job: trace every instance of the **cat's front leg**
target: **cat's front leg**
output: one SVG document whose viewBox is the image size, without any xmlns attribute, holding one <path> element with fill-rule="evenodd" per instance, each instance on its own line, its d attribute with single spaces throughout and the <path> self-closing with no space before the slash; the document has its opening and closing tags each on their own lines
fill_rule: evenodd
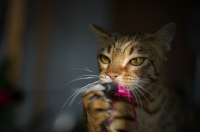
<svg viewBox="0 0 200 132">
<path fill-rule="evenodd" d="M 82 96 L 82 100 L 84 108 L 85 116 L 87 123 L 88 131 L 91 132 L 111 132 L 107 126 L 105 125 L 107 120 L 110 116 L 110 110 L 109 110 L 111 106 L 111 102 L 110 100 L 106 98 L 105 93 L 99 90 L 97 91 L 93 91 L 87 92 Z"/>
</svg>

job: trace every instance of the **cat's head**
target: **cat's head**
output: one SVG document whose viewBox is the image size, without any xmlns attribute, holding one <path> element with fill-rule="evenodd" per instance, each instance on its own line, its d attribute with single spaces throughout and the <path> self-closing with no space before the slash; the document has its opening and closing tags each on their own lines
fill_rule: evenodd
<svg viewBox="0 0 200 132">
<path fill-rule="evenodd" d="M 167 59 L 166 54 L 170 49 L 170 44 L 175 34 L 175 23 L 170 23 L 159 30 L 155 33 L 151 34 L 143 33 L 135 33 L 131 34 L 121 33 L 112 33 L 94 25 L 89 25 L 100 43 L 100 47 L 98 56 L 98 60 L 100 69 L 100 80 L 102 83 L 114 81 L 118 83 L 127 89 L 137 87 L 142 84 L 149 83 L 156 80 L 161 75 L 164 63 Z"/>
</svg>

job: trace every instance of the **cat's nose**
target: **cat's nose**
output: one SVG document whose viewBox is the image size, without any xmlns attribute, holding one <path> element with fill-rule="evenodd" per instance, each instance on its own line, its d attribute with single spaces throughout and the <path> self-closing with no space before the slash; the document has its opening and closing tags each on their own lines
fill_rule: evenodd
<svg viewBox="0 0 200 132">
<path fill-rule="evenodd" d="M 119 76 L 119 74 L 114 72 L 109 72 L 105 74 L 108 74 L 106 75 L 110 77 L 110 79 L 114 80 L 115 78 Z"/>
</svg>

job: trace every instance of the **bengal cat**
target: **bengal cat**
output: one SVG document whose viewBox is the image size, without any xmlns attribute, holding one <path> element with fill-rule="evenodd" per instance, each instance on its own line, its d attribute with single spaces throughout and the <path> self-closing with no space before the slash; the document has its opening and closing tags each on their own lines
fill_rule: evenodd
<svg viewBox="0 0 200 132">
<path fill-rule="evenodd" d="M 103 92 L 99 90 L 87 92 L 82 96 L 82 100 L 84 107 L 85 116 L 87 123 L 88 131 L 91 132 L 160 132 L 182 132 L 187 131 L 186 116 L 184 113 L 184 107 L 182 107 L 181 102 L 179 98 L 172 89 L 163 83 L 162 74 L 164 65 L 167 60 L 166 54 L 170 49 L 170 43 L 174 37 L 176 27 L 174 23 L 170 23 L 153 34 L 141 33 L 135 33 L 131 34 L 123 33 L 112 33 L 94 25 L 90 25 L 93 32 L 101 44 L 98 55 L 98 59 L 100 70 L 100 77 L 99 79 L 101 83 L 111 82 L 115 82 L 121 85 L 133 95 L 135 99 L 135 109 L 128 99 L 120 98 L 110 98 Z M 114 103 L 114 111 L 111 110 L 111 99 Z M 136 117 L 139 123 L 136 126 Z M 136 116 L 134 113 L 134 108 L 136 112 Z M 108 119 L 112 120 L 108 123 Z"/>
</svg>

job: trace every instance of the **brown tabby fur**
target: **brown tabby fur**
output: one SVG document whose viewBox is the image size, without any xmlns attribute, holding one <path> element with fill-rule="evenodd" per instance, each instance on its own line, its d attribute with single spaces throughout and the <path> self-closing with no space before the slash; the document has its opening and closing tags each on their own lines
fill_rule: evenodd
<svg viewBox="0 0 200 132">
<path fill-rule="evenodd" d="M 162 73 L 164 65 L 167 59 L 166 54 L 170 49 L 170 43 L 174 36 L 175 32 L 175 24 L 172 23 L 165 26 L 155 33 L 151 34 L 140 33 L 128 34 L 110 33 L 96 26 L 91 25 L 92 30 L 98 39 L 101 45 L 99 52 L 99 55 L 105 55 L 111 60 L 110 64 L 103 64 L 99 58 L 100 76 L 100 82 L 102 83 L 115 81 L 132 93 L 135 98 L 136 105 L 135 108 L 137 114 L 138 124 L 138 129 L 134 124 L 134 114 L 132 106 L 128 99 L 120 99 L 114 98 L 108 99 L 102 91 L 94 91 L 86 92 L 82 98 L 88 129 L 89 132 L 165 132 L 182 132 L 187 131 L 186 116 L 184 113 L 185 109 L 182 106 L 180 100 L 173 90 L 162 82 Z M 137 67 L 130 64 L 130 60 L 138 57 L 144 57 L 145 59 L 143 63 Z M 114 112 L 111 111 L 111 100 L 114 100 Z M 111 122 L 107 123 L 108 118 L 112 116 Z"/>
</svg>

